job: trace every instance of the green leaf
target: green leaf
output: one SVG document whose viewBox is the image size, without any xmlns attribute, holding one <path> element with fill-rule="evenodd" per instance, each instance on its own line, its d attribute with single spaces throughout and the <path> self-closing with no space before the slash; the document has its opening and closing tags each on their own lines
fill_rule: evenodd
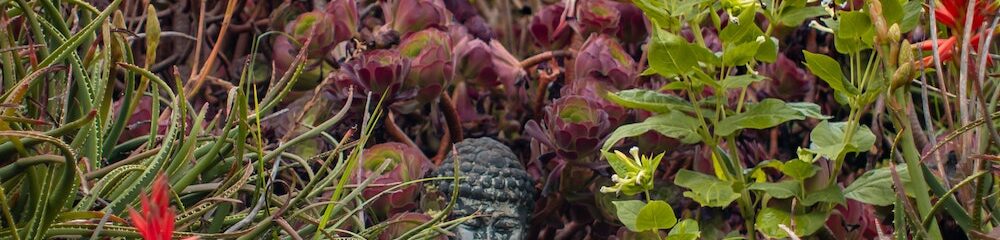
<svg viewBox="0 0 1000 240">
<path fill-rule="evenodd" d="M 858 90 L 848 82 L 845 82 L 845 78 L 842 71 L 841 66 L 838 62 L 828 56 L 820 54 L 816 54 L 803 50 L 807 68 L 814 74 L 825 82 L 837 92 L 853 95 L 859 94 Z"/>
<path fill-rule="evenodd" d="M 758 61 L 769 63 L 773 63 L 777 59 L 778 47 L 778 39 L 773 37 L 768 37 L 765 42 L 758 47 L 757 52 L 755 56 Z"/>
<path fill-rule="evenodd" d="M 678 222 L 671 206 L 663 201 L 655 200 L 647 203 L 640 211 L 636 219 L 636 226 L 637 230 L 644 231 L 666 229 L 673 227 Z"/>
<path fill-rule="evenodd" d="M 643 202 L 638 200 L 626 200 L 624 201 L 613 201 L 614 206 L 615 205 L 617 217 L 630 231 L 637 232 L 642 232 L 637 227 L 637 217 L 640 213 L 640 210 L 647 204 Z"/>
<path fill-rule="evenodd" d="M 698 67 L 700 62 L 712 65 L 718 62 L 717 58 L 711 51 L 704 47 L 699 45 L 690 43 L 685 39 L 672 33 L 659 29 L 655 29 L 649 49 L 649 61 L 650 67 L 660 74 L 665 76 L 688 75 Z"/>
<path fill-rule="evenodd" d="M 861 152 L 868 151 L 874 144 L 875 140 L 875 136 L 867 126 L 859 124 L 850 140 L 846 145 L 843 141 L 846 136 L 847 122 L 833 122 L 823 121 L 814 128 L 810 134 L 811 144 L 809 150 L 810 151 L 830 159 L 836 159 L 842 151 L 851 152 Z"/>
<path fill-rule="evenodd" d="M 781 168 L 781 172 L 786 175 L 801 181 L 813 176 L 819 169 L 819 167 L 812 164 L 799 159 L 794 159 L 788 161 L 783 164 Z"/>
<path fill-rule="evenodd" d="M 885 20 L 888 27 L 895 23 L 898 24 L 904 18 L 903 6 L 900 0 L 882 0 L 881 3 L 882 10 L 882 14 Z M 867 4 L 865 10 L 868 11 Z"/>
<path fill-rule="evenodd" d="M 723 88 L 728 89 L 732 89 L 736 88 L 737 89 L 746 87 L 753 83 L 766 79 L 765 77 L 759 75 L 753 74 L 745 74 L 741 75 L 728 76 L 718 84 Z"/>
<path fill-rule="evenodd" d="M 900 27 L 901 33 L 911 32 L 918 24 L 920 19 L 923 12 L 922 1 L 909 1 L 903 5 L 903 12 L 904 14 L 902 19 L 900 22 Z"/>
<path fill-rule="evenodd" d="M 788 211 L 771 207 L 769 207 L 760 211 L 757 216 L 756 223 L 757 230 L 769 238 L 784 238 L 788 237 L 787 232 L 779 228 L 779 224 L 784 225 L 789 228 L 792 228 L 792 216 Z M 811 211 L 813 212 L 801 213 L 797 212 L 794 216 L 794 232 L 799 236 L 807 236 L 813 234 L 823 226 L 830 212 L 818 211 Z"/>
<path fill-rule="evenodd" d="M 757 37 L 765 35 L 763 32 L 752 20 L 748 21 L 742 21 L 738 24 L 728 24 L 719 34 L 719 39 L 726 45 L 747 43 L 748 42 L 756 42 Z"/>
<path fill-rule="evenodd" d="M 803 21 L 816 17 L 827 16 L 828 14 L 824 7 L 820 6 L 813 6 L 811 7 L 806 7 L 787 9 L 781 13 L 780 22 L 784 25 L 789 27 L 793 27 L 801 25 Z"/>
<path fill-rule="evenodd" d="M 773 182 L 764 182 L 754 183 L 750 185 L 748 189 L 753 190 L 762 191 L 775 198 L 780 199 L 785 199 L 800 195 L 800 181 L 788 180 L 790 181 Z"/>
<path fill-rule="evenodd" d="M 835 35 L 839 38 L 847 38 L 854 39 L 864 37 L 868 31 L 874 31 L 870 16 L 867 12 L 857 11 L 853 11 L 849 12 L 840 12 L 840 27 Z"/>
<path fill-rule="evenodd" d="M 677 139 L 683 143 L 690 144 L 696 143 L 702 141 L 701 137 L 696 131 L 700 125 L 696 119 L 678 111 L 674 111 L 666 114 L 661 114 L 650 117 L 642 122 L 620 126 L 611 133 L 601 148 L 606 151 L 620 140 L 625 138 L 637 136 L 645 133 L 649 131 L 655 131 L 661 135 Z"/>
<path fill-rule="evenodd" d="M 772 127 L 791 120 L 802 120 L 806 118 L 797 110 L 787 106 L 783 101 L 776 99 L 764 99 L 763 101 L 747 106 L 747 111 L 725 118 L 716 125 L 715 133 L 720 136 L 728 136 L 741 129 L 763 129 Z"/>
<path fill-rule="evenodd" d="M 616 154 L 606 151 L 602 151 L 601 153 L 615 172 L 617 174 L 624 175 L 629 172 L 633 172 L 633 171 L 626 162 L 625 164 L 626 160 L 619 158 Z"/>
<path fill-rule="evenodd" d="M 834 37 L 834 43 L 835 47 L 838 53 L 845 54 L 854 54 L 858 53 L 862 50 L 871 49 L 872 46 L 867 42 L 857 38 L 844 38 Z"/>
<path fill-rule="evenodd" d="M 718 179 L 712 176 L 684 169 L 682 169 L 676 174 L 674 182 L 676 185 L 687 188 L 692 190 L 683 193 L 684 196 L 690 198 L 705 207 L 726 207 L 741 196 L 734 191 L 730 183 Z"/>
<path fill-rule="evenodd" d="M 830 116 L 822 115 L 820 106 L 814 103 L 808 102 L 794 102 L 792 103 L 786 103 L 787 106 L 800 112 L 804 116 L 811 118 L 823 120 L 833 118 Z"/>
<path fill-rule="evenodd" d="M 630 89 L 612 93 L 610 91 L 606 96 L 607 99 L 623 107 L 628 108 L 642 109 L 653 112 L 662 113 L 669 112 L 673 110 L 680 110 L 689 111 L 693 109 L 689 102 L 679 97 L 662 93 L 654 90 L 642 89 Z"/>
<path fill-rule="evenodd" d="M 668 235 L 666 239 L 669 240 L 694 240 L 700 238 L 701 234 L 697 220 L 689 219 L 684 219 L 675 225 L 671 230 Z"/>
<path fill-rule="evenodd" d="M 866 172 L 844 189 L 844 197 L 856 200 L 868 204 L 880 206 L 887 206 L 892 205 L 897 198 L 897 194 L 893 187 L 893 182 L 891 173 L 888 168 L 881 168 L 872 170 Z M 905 165 L 899 165 L 895 168 L 904 184 L 910 182 L 909 174 L 902 174 L 907 171 Z"/>
<path fill-rule="evenodd" d="M 744 65 L 751 61 L 756 54 L 759 47 L 763 42 L 750 41 L 741 43 L 737 44 L 728 44 L 723 51 L 722 60 L 723 64 L 727 66 L 737 66 Z"/>
<path fill-rule="evenodd" d="M 842 191 L 838 185 L 832 185 L 822 190 L 808 193 L 801 203 L 805 206 L 811 206 L 819 202 L 834 203 L 841 204 L 845 204 L 846 200 Z"/>
<path fill-rule="evenodd" d="M 632 0 L 632 3 L 643 11 L 644 15 L 648 17 L 656 26 L 661 27 L 668 27 L 674 24 L 677 21 L 671 21 L 674 19 L 669 16 L 664 1 L 658 0 Z"/>
</svg>

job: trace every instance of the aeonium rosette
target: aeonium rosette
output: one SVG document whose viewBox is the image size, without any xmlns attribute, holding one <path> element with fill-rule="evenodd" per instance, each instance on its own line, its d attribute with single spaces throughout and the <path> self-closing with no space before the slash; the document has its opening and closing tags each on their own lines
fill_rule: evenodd
<svg viewBox="0 0 1000 240">
<path fill-rule="evenodd" d="M 560 24 L 564 24 L 563 17 L 563 13 L 566 7 L 561 3 L 545 6 L 542 10 L 532 17 L 529 27 L 530 32 L 539 46 L 545 49 L 559 49 L 564 47 L 572 39 L 572 33 L 569 29 L 563 28 L 559 28 Z"/>
<path fill-rule="evenodd" d="M 555 150 L 558 156 L 573 163 L 584 164 L 589 163 L 592 159 L 600 145 L 617 125 L 616 118 L 611 117 L 604 107 L 611 107 L 602 103 L 600 98 L 586 95 L 571 95 L 561 97 L 545 107 L 543 120 L 541 124 L 533 120 L 528 121 L 525 127 L 526 134 L 543 144 Z"/>
<path fill-rule="evenodd" d="M 361 161 L 362 174 L 354 181 L 362 181 L 370 177 L 375 177 L 372 183 L 364 189 L 362 194 L 366 199 L 370 199 L 398 184 L 422 178 L 431 168 L 433 164 L 419 149 L 402 143 L 390 142 L 375 145 L 364 150 L 363 157 Z M 414 184 L 404 187 L 400 190 L 385 194 L 379 198 L 373 203 L 372 208 L 376 213 L 383 217 L 412 210 L 416 207 L 416 198 L 419 192 L 420 184 Z M 385 164 L 384 169 L 380 170 Z"/>
<path fill-rule="evenodd" d="M 619 25 L 620 15 L 618 8 L 619 3 L 608 0 L 588 0 L 586 1 L 578 1 L 576 8 L 576 20 L 573 25 L 576 31 L 583 36 L 588 36 L 594 33 L 615 34 Z"/>
<path fill-rule="evenodd" d="M 436 100 L 453 77 L 453 66 L 449 34 L 436 29 L 427 29 L 407 35 L 399 46 L 399 53 L 404 57 L 410 59 L 411 63 L 409 72 L 402 84 L 400 95 L 412 100 L 400 104 L 400 109 L 404 112 L 410 112 L 419 106 Z"/>
<path fill-rule="evenodd" d="M 633 87 L 634 80 L 637 76 L 636 65 L 635 61 L 627 53 L 615 39 L 603 34 L 595 34 L 590 36 L 580 49 L 575 60 L 575 75 L 577 79 L 592 77 L 597 80 L 607 82 L 617 90 L 630 88 Z"/>
<path fill-rule="evenodd" d="M 356 0 L 333 0 L 327 3 L 325 11 L 326 13 L 335 18 L 334 25 L 332 30 L 335 36 L 345 36 L 358 37 L 358 33 L 359 17 Z"/>
<path fill-rule="evenodd" d="M 442 0 L 393 0 L 382 3 L 383 12 L 387 14 L 387 22 L 392 30 L 395 30 L 400 36 L 432 27 L 443 28 L 447 26 L 451 15 Z"/>
<path fill-rule="evenodd" d="M 371 92 L 373 101 L 377 102 L 381 100 L 383 95 L 385 95 L 384 103 L 390 104 L 395 101 L 397 93 L 409 71 L 410 65 L 410 61 L 406 58 L 402 58 L 398 51 L 391 49 L 379 49 L 366 52 L 358 58 L 354 59 L 344 66 L 341 66 L 341 71 L 330 76 L 341 97 L 346 96 L 346 90 L 353 86 L 355 91 L 362 94 L 354 94 L 355 99 L 354 103 L 365 104 L 368 92 Z"/>
<path fill-rule="evenodd" d="M 520 65 L 520 61 L 508 52 L 500 43 L 495 40 L 491 40 L 487 43 L 480 39 L 466 35 L 461 41 L 455 45 L 454 49 L 456 68 L 456 73 L 473 89 L 478 89 L 513 94 L 516 82 L 525 77 L 526 73 Z"/>
</svg>

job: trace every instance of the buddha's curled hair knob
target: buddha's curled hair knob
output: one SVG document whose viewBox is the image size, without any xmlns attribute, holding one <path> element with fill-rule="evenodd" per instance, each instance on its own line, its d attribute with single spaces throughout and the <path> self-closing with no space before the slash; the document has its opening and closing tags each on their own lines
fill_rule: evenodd
<svg viewBox="0 0 1000 240">
<path fill-rule="evenodd" d="M 474 214 L 483 215 L 461 225 L 457 232 L 458 239 L 524 239 L 528 221 L 532 212 L 536 193 L 533 181 L 510 148 L 493 139 L 487 138 L 465 139 L 456 144 L 457 155 L 452 153 L 432 175 L 436 177 L 454 176 L 453 162 L 459 161 L 459 175 L 464 178 L 459 181 L 458 202 L 451 214 L 452 218 L 464 217 Z M 447 199 L 451 193 L 453 179 L 437 180 L 434 185 Z"/>
</svg>

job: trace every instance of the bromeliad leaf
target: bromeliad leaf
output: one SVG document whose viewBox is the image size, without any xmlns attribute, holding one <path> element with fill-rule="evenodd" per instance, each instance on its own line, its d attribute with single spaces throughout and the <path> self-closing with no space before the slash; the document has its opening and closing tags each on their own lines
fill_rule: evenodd
<svg viewBox="0 0 1000 240">
<path fill-rule="evenodd" d="M 678 223 L 672 228 L 667 237 L 667 240 L 694 240 L 700 238 L 701 234 L 697 220 L 689 219 L 684 219 Z"/>
<path fill-rule="evenodd" d="M 896 193 L 892 186 L 894 185 L 891 174 L 888 168 L 880 168 L 866 172 L 860 177 L 845 188 L 843 192 L 846 198 L 853 199 L 868 204 L 882 206 L 888 206 L 893 204 L 897 197 Z M 899 175 L 904 185 L 910 181 L 909 174 L 900 174 Z M 896 172 L 903 173 L 907 172 L 906 165 L 897 165 Z"/>
<path fill-rule="evenodd" d="M 715 134 L 722 136 L 728 136 L 741 129 L 763 129 L 773 127 L 779 124 L 792 120 L 802 120 L 806 117 L 798 110 L 788 106 L 785 102 L 777 99 L 766 99 L 758 103 L 748 106 L 747 111 L 725 118 L 716 125 Z"/>
<path fill-rule="evenodd" d="M 816 54 L 803 50 L 807 67 L 810 71 L 821 79 L 837 92 L 849 95 L 856 95 L 861 93 L 851 84 L 849 82 L 845 82 L 845 78 L 842 71 L 841 66 L 838 62 L 828 56 L 820 54 Z"/>
<path fill-rule="evenodd" d="M 654 90 L 642 89 L 630 89 L 612 93 L 610 91 L 606 96 L 607 99 L 623 107 L 641 109 L 653 112 L 662 113 L 669 112 L 675 110 L 691 111 L 693 109 L 690 103 L 679 97 L 662 93 Z"/>
<path fill-rule="evenodd" d="M 642 122 L 620 126 L 609 136 L 602 147 L 604 151 L 608 150 L 621 139 L 637 136 L 645 133 L 649 131 L 654 131 L 665 136 L 678 139 L 683 143 L 690 144 L 700 142 L 703 138 L 695 131 L 698 127 L 698 123 L 696 119 L 678 111 L 657 115 L 646 119 Z"/>
<path fill-rule="evenodd" d="M 676 174 L 674 182 L 676 185 L 691 189 L 683 193 L 684 196 L 692 199 L 705 207 L 724 207 L 728 206 L 734 201 L 740 197 L 740 194 L 735 192 L 729 182 L 723 181 L 711 176 L 688 170 L 682 169 Z"/>
<path fill-rule="evenodd" d="M 647 204 L 638 200 L 627 200 L 625 201 L 614 201 L 613 203 L 616 209 L 616 214 L 619 220 L 624 225 L 631 231 L 636 232 L 642 232 L 637 227 L 637 218 L 640 213 L 641 209 Z"/>
<path fill-rule="evenodd" d="M 855 132 L 848 143 L 844 143 L 845 133 L 847 126 L 847 122 L 833 122 L 823 121 L 814 128 L 810 135 L 811 143 L 809 151 L 820 155 L 829 159 L 836 159 L 844 150 L 848 153 L 853 152 L 864 152 L 871 148 L 874 144 L 875 140 L 875 136 L 867 126 L 859 125 L 855 130 Z"/>
<path fill-rule="evenodd" d="M 671 206 L 663 201 L 655 200 L 647 203 L 640 211 L 636 219 L 636 230 L 643 231 L 666 229 L 673 227 L 678 222 Z"/>
</svg>

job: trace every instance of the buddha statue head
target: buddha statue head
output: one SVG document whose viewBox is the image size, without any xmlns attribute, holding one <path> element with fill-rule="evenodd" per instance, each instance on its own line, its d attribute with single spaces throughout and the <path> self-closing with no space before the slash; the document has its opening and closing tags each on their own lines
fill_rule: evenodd
<svg viewBox="0 0 1000 240">
<path fill-rule="evenodd" d="M 433 174 L 436 177 L 454 176 L 453 161 L 459 161 L 459 175 L 464 178 L 458 182 L 459 188 L 457 202 L 451 213 L 451 218 L 466 217 L 474 214 L 478 216 L 460 225 L 456 231 L 457 239 L 467 240 L 476 239 L 491 239 L 518 240 L 526 238 L 528 220 L 533 211 L 535 190 L 533 181 L 510 148 L 495 140 L 488 138 L 465 139 L 456 144 L 457 154 L 452 153 Z M 453 187 L 453 179 L 439 180 L 433 185 L 449 200 Z"/>
</svg>

